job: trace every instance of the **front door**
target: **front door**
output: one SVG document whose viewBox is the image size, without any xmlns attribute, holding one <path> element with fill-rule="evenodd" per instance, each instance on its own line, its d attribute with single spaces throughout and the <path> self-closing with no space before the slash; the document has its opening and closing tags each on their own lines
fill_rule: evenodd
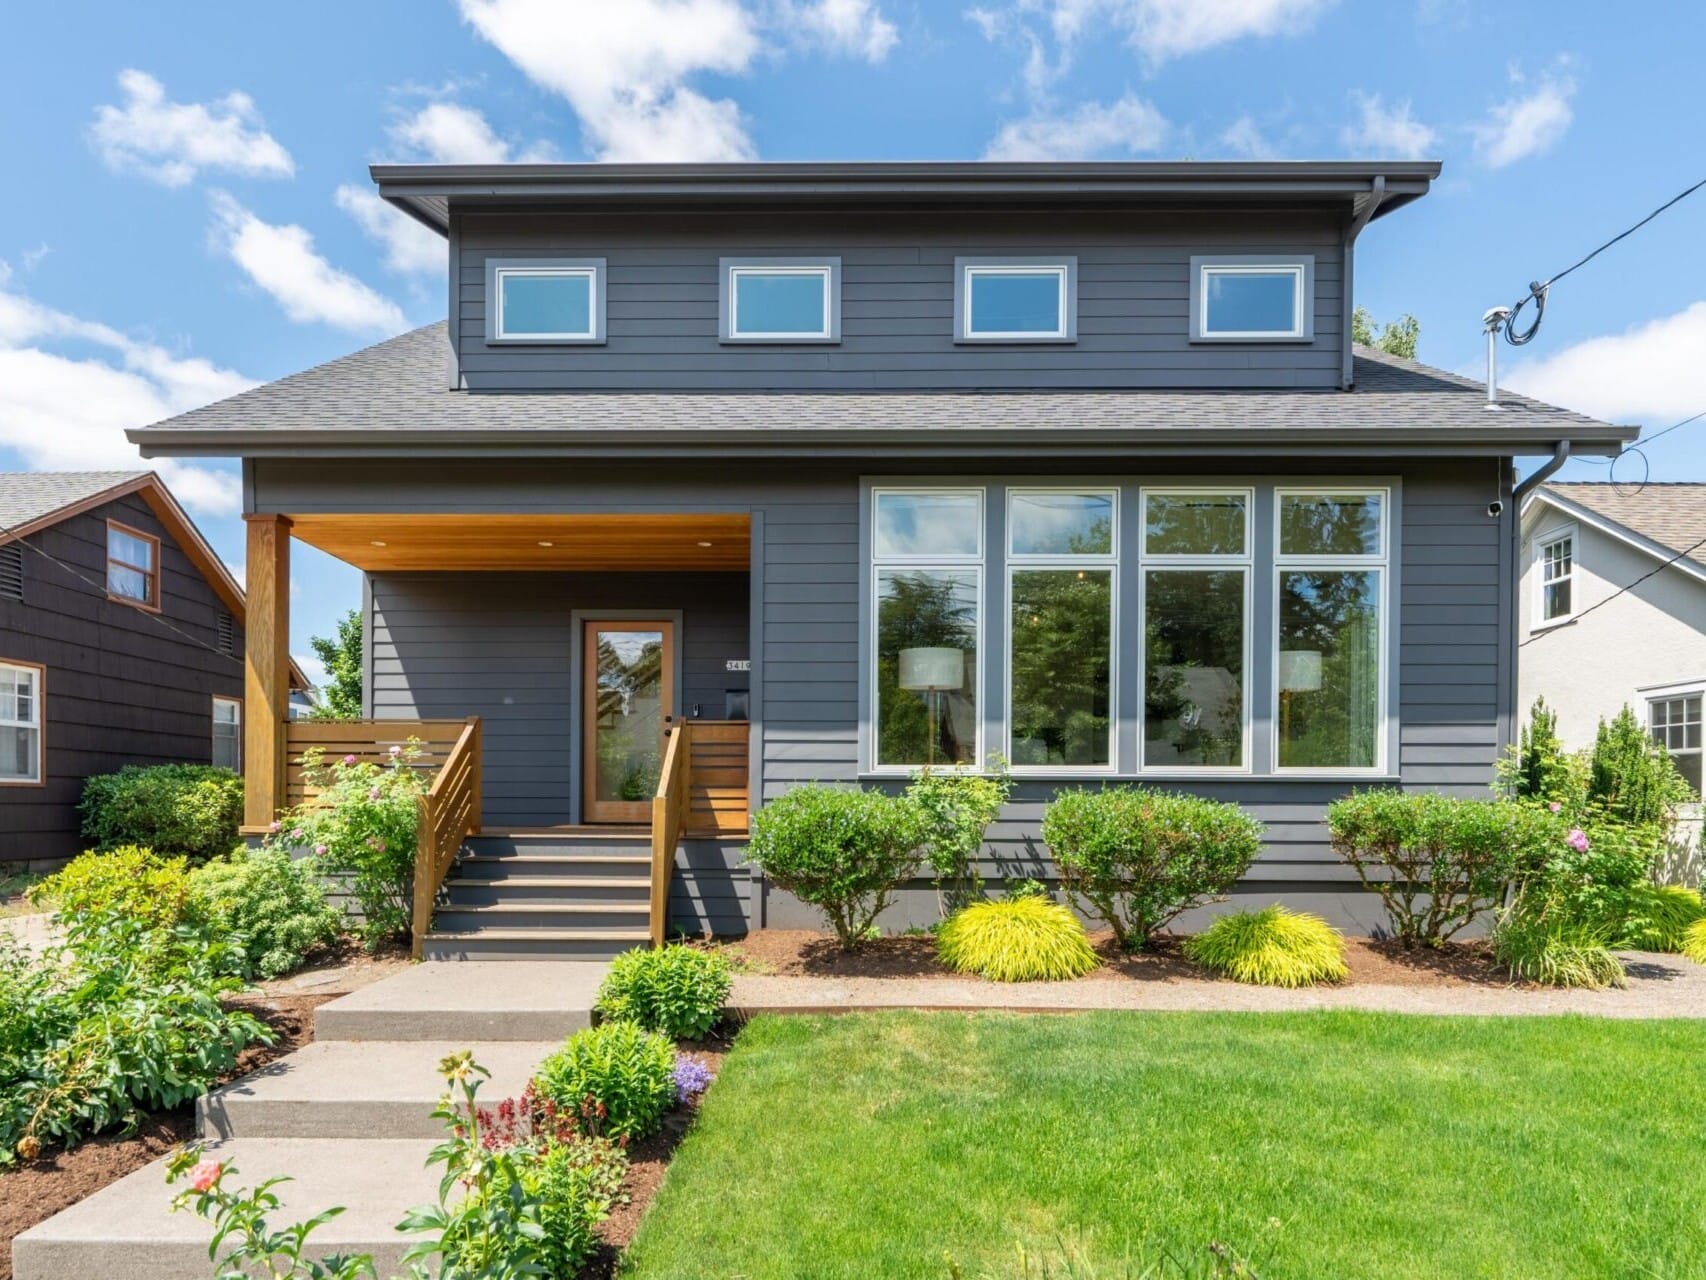
<svg viewBox="0 0 1706 1280">
<path fill-rule="evenodd" d="M 583 625 L 583 821 L 590 823 L 648 823 L 661 765 L 663 733 L 674 717 L 674 627 L 668 620 L 588 620 Z"/>
</svg>

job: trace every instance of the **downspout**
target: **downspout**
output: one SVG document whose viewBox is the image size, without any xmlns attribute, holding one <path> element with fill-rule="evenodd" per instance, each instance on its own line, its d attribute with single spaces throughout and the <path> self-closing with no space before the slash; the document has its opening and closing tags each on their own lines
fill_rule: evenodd
<svg viewBox="0 0 1706 1280">
<path fill-rule="evenodd" d="M 1520 595 L 1524 566 L 1521 525 L 1523 499 L 1563 467 L 1572 454 L 1569 439 L 1561 439 L 1556 443 L 1552 456 L 1530 476 L 1512 486 L 1509 511 L 1510 529 L 1508 539 L 1510 578 L 1506 606 L 1508 610 L 1508 630 L 1503 640 L 1508 671 L 1509 707 L 1501 710 L 1502 729 L 1499 744 L 1501 752 L 1516 741 L 1523 711 L 1519 704 L 1521 650 L 1520 633 Z"/>
<path fill-rule="evenodd" d="M 1525 496 L 1558 471 L 1571 457 L 1571 444 L 1566 438 L 1556 444 L 1552 457 L 1534 473 L 1514 486 L 1512 490 L 1512 504 L 1520 509 L 1520 503 Z"/>
<path fill-rule="evenodd" d="M 1350 391 L 1353 385 L 1352 317 L 1354 306 L 1354 244 L 1358 236 L 1375 214 L 1385 198 L 1386 185 L 1384 175 L 1376 175 L 1372 180 L 1370 192 L 1361 208 L 1356 211 L 1344 234 L 1342 244 L 1342 302 L 1341 335 L 1342 353 L 1341 390 Z"/>
</svg>

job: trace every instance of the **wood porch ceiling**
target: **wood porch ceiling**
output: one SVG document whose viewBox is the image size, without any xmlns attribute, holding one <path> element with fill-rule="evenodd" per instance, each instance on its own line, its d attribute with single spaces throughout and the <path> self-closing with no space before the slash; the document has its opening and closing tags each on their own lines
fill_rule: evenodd
<svg viewBox="0 0 1706 1280">
<path fill-rule="evenodd" d="M 463 571 L 618 570 L 649 571 L 693 570 L 730 571 L 748 568 L 750 521 L 744 513 L 638 513 L 634 514 L 309 514 L 289 516 L 291 535 L 361 569 L 372 571 L 458 570 Z"/>
</svg>

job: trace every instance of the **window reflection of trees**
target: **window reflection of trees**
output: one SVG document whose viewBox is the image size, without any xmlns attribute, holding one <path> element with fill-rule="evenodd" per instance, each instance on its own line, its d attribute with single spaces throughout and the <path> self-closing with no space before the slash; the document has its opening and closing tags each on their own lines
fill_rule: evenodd
<svg viewBox="0 0 1706 1280">
<path fill-rule="evenodd" d="M 929 696 L 940 697 L 935 760 L 965 765 L 976 761 L 977 604 L 975 575 L 967 571 L 916 570 L 880 572 L 877 650 L 877 763 L 889 765 L 923 764 L 929 756 Z M 965 678 L 961 688 L 931 696 L 899 686 L 899 652 L 912 648 L 951 648 L 965 652 Z"/>
<path fill-rule="evenodd" d="M 1243 729 L 1245 602 L 1243 570 L 1182 569 L 1149 571 L 1145 586 L 1145 763 L 1152 766 L 1200 765 L 1210 767 L 1234 767 L 1243 763 Z"/>
</svg>

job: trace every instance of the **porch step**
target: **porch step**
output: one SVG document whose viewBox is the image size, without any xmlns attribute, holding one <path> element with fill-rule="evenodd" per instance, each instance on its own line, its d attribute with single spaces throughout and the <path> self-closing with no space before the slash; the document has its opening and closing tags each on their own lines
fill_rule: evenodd
<svg viewBox="0 0 1706 1280">
<path fill-rule="evenodd" d="M 445 954 L 444 959 L 467 959 L 468 963 L 418 965 L 319 1007 L 315 1012 L 315 1041 L 493 1042 L 558 1041 L 590 1024 L 590 1012 L 607 966 L 601 963 L 579 963 L 608 957 L 581 953 L 560 940 L 554 950 L 499 964 L 479 964 L 480 956 Z M 609 954 L 645 942 L 642 929 L 640 943 L 603 941 L 604 935 L 585 932 L 569 933 L 584 949 L 599 948 Z M 466 945 L 465 935 L 451 935 L 447 946 L 452 952 Z M 429 954 L 436 941 L 428 935 Z"/>
<path fill-rule="evenodd" d="M 454 900 L 438 908 L 434 916 L 433 933 L 463 933 L 487 929 L 516 930 L 540 929 L 557 931 L 622 929 L 647 926 L 650 912 L 649 896 L 639 900 L 601 901 L 567 900 L 515 900 L 507 896 L 490 905 L 467 904 Z"/>
<path fill-rule="evenodd" d="M 588 831 L 568 829 L 558 831 L 483 832 L 466 838 L 464 848 L 468 855 L 482 857 L 529 857 L 544 855 L 649 858 L 651 843 L 649 831 Z"/>
<path fill-rule="evenodd" d="M 550 903 L 554 902 L 592 904 L 649 904 L 650 878 L 531 874 L 488 877 L 458 876 L 445 882 L 443 890 L 452 907 L 474 907 L 526 902 Z"/>
<path fill-rule="evenodd" d="M 455 866 L 455 877 L 465 880 L 502 880 L 512 878 L 578 876 L 649 883 L 651 861 L 649 851 L 643 856 L 538 853 L 528 852 L 499 855 L 465 853 Z"/>
<path fill-rule="evenodd" d="M 490 962 L 567 960 L 572 961 L 605 961 L 623 952 L 649 945 L 650 933 L 646 926 L 626 929 L 554 929 L 536 928 L 514 929 L 484 928 L 461 932 L 435 931 L 423 939 L 423 959 L 439 961 Z M 447 968 L 463 966 L 435 965 L 431 968 Z"/>
</svg>

